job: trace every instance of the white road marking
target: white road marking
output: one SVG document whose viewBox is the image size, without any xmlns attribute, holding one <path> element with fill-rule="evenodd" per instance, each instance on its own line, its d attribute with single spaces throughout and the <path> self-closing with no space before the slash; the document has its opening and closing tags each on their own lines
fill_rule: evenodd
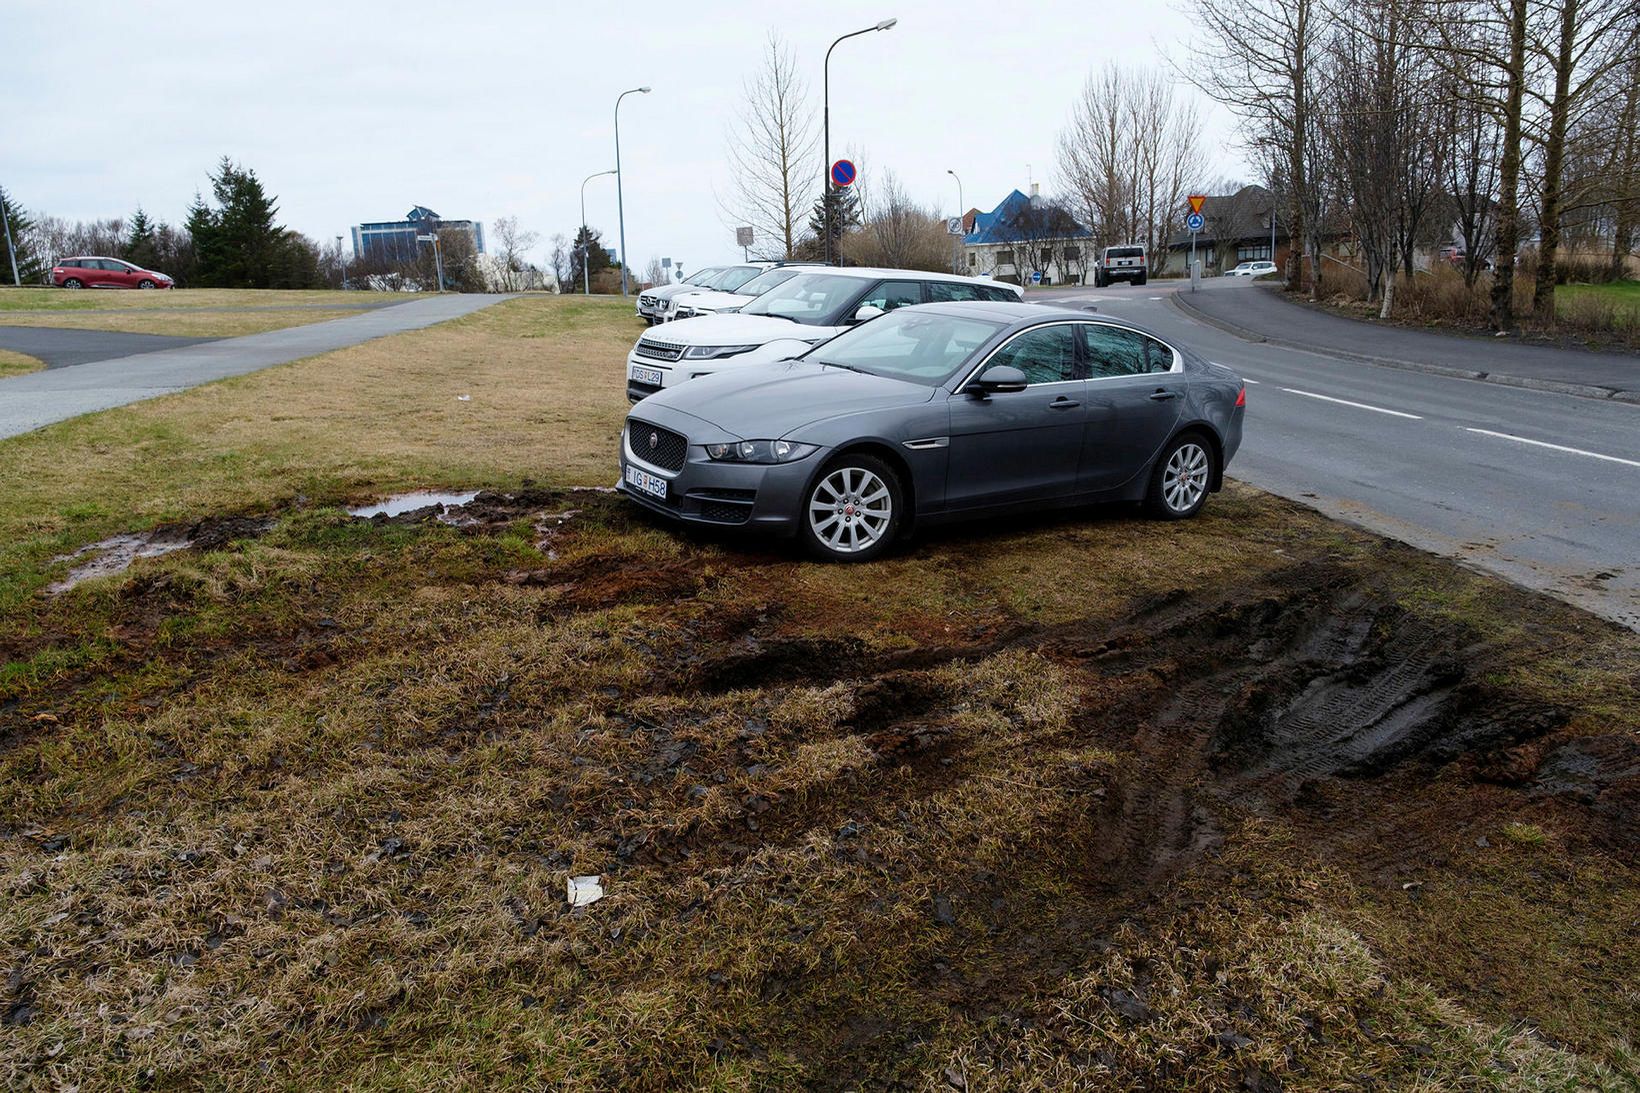
<svg viewBox="0 0 1640 1093">
<path fill-rule="evenodd" d="M 1510 434 L 1483 429 L 1464 427 L 1470 432 L 1539 447 L 1625 465 L 1640 468 L 1640 461 L 1627 459 L 1542 441 L 1534 440 Z"/>
<path fill-rule="evenodd" d="M 1164 298 L 1160 296 L 1151 296 L 1146 299 L 1153 301 L 1159 301 Z"/>
<path fill-rule="evenodd" d="M 1301 390 L 1283 387 L 1281 391 L 1370 411 L 1413 420 L 1423 420 L 1420 415 L 1389 409 Z"/>
<path fill-rule="evenodd" d="M 1244 383 L 1258 385 L 1260 381 L 1245 377 L 1242 377 Z"/>
</svg>

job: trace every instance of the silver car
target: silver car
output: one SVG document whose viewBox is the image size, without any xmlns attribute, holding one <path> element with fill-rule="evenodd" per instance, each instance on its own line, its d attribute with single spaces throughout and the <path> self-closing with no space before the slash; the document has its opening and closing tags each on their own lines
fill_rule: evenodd
<svg viewBox="0 0 1640 1093">
<path fill-rule="evenodd" d="M 847 331 L 793 359 L 701 378 L 651 395 L 629 413 L 621 441 L 619 490 L 649 510 L 684 523 L 743 528 L 799 538 L 819 558 L 858 561 L 875 558 L 910 526 L 1097 501 L 1141 501 L 1159 518 L 1193 517 L 1221 482 L 1241 439 L 1246 390 L 1237 375 L 1137 326 L 1083 312 L 1012 303 L 964 302 L 904 307 Z"/>
</svg>

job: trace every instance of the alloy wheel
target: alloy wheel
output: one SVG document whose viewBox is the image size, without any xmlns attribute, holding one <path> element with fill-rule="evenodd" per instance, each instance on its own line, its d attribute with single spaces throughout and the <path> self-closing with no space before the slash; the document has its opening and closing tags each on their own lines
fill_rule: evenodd
<svg viewBox="0 0 1640 1093">
<path fill-rule="evenodd" d="M 808 506 L 808 517 L 813 534 L 827 549 L 840 554 L 852 554 L 870 548 L 880 540 L 890 527 L 893 517 L 893 499 L 887 484 L 873 471 L 858 466 L 845 466 L 829 473 L 814 488 Z"/>
<path fill-rule="evenodd" d="M 1187 513 L 1198 504 L 1207 490 L 1210 461 L 1207 453 L 1201 445 L 1192 441 L 1182 444 L 1172 453 L 1164 470 L 1162 481 L 1162 496 L 1169 509 L 1177 513 Z"/>
</svg>

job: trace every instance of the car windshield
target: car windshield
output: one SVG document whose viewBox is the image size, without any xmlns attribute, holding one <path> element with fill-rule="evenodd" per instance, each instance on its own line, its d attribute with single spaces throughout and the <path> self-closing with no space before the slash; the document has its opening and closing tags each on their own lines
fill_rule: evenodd
<svg viewBox="0 0 1640 1093">
<path fill-rule="evenodd" d="M 702 286 L 723 272 L 722 267 L 712 267 L 701 270 L 685 279 L 682 283 L 691 285 Z"/>
<path fill-rule="evenodd" d="M 730 267 L 711 281 L 708 287 L 716 291 L 733 292 L 748 281 L 757 276 L 761 271 L 755 267 Z"/>
<path fill-rule="evenodd" d="M 788 268 L 777 268 L 768 271 L 748 281 L 735 290 L 739 295 L 758 296 L 798 275 L 799 270 Z"/>
<path fill-rule="evenodd" d="M 765 293 L 744 307 L 740 314 L 779 317 L 810 325 L 833 325 L 843 309 L 873 283 L 872 279 L 844 275 L 807 273 L 796 276 Z"/>
<path fill-rule="evenodd" d="M 964 366 L 971 356 L 1006 324 L 927 311 L 914 306 L 897 310 L 845 332 L 815 348 L 803 358 L 812 362 L 841 366 L 875 375 L 931 386 L 938 386 Z"/>
</svg>

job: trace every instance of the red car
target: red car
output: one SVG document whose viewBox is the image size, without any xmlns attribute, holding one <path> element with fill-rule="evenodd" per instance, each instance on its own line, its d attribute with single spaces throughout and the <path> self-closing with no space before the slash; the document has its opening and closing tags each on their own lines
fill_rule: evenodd
<svg viewBox="0 0 1640 1093">
<path fill-rule="evenodd" d="M 123 260 L 103 257 L 75 257 L 64 259 L 52 268 L 52 283 L 59 287 L 74 289 L 85 288 L 111 288 L 164 289 L 173 287 L 173 280 L 164 274 L 143 269 Z"/>
</svg>

